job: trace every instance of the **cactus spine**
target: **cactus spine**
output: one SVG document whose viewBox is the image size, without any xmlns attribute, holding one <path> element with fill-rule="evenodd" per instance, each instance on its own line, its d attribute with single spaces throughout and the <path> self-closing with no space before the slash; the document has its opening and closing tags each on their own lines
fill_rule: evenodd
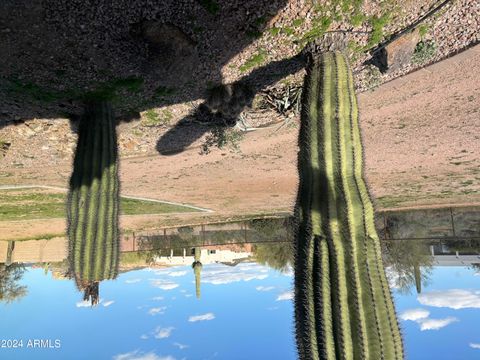
<svg viewBox="0 0 480 360">
<path fill-rule="evenodd" d="M 67 211 L 69 247 L 69 264 L 71 274 L 75 277 L 78 287 L 82 290 L 88 291 L 92 286 L 98 289 L 98 281 L 115 278 L 118 271 L 119 247 L 119 189 L 117 143 L 115 125 L 112 109 L 108 103 L 102 102 L 87 105 L 85 113 L 80 122 L 78 141 L 74 161 L 73 172 L 70 179 L 70 187 L 68 196 Z"/>
<path fill-rule="evenodd" d="M 379 240 L 374 224 L 374 211 L 363 176 L 363 159 L 357 107 L 352 75 L 345 57 L 340 53 L 327 53 L 312 61 L 307 70 L 304 87 L 298 163 L 300 181 L 296 209 L 297 222 L 295 260 L 295 314 L 297 346 L 300 359 L 403 359 L 403 346 L 394 306 L 382 263 Z"/>
</svg>

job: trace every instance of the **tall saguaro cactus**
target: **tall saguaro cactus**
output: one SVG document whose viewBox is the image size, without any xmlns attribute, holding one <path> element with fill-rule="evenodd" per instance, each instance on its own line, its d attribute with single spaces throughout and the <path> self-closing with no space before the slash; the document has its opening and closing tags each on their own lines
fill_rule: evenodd
<svg viewBox="0 0 480 360">
<path fill-rule="evenodd" d="M 299 146 L 298 166 L 300 179 L 296 210 L 297 225 L 295 259 L 295 314 L 297 346 L 300 359 L 403 359 L 403 345 L 395 310 L 382 262 L 379 239 L 374 224 L 374 211 L 363 175 L 363 159 L 356 98 L 353 85 L 352 73 L 344 56 L 340 53 L 326 53 L 311 61 L 305 80 Z"/>
<path fill-rule="evenodd" d="M 111 279 L 117 277 L 119 253 L 119 188 L 117 142 L 114 116 L 110 105 L 104 102 L 88 104 L 85 113 L 80 122 L 78 140 L 70 183 L 67 207 L 70 271 L 75 278 L 80 289 L 87 291 L 93 287 L 99 289 L 95 283 L 105 279 Z"/>
<path fill-rule="evenodd" d="M 195 281 L 196 295 L 197 299 L 200 299 L 201 295 L 201 271 L 203 266 L 200 260 L 201 260 L 201 248 L 195 246 L 194 251 L 194 261 L 192 265 L 193 271 L 194 269 Z"/>
</svg>

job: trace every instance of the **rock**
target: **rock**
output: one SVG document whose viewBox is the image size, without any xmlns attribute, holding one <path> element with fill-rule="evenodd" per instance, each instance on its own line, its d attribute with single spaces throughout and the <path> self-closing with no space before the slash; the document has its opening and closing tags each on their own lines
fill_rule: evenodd
<svg viewBox="0 0 480 360">
<path fill-rule="evenodd" d="M 390 43 L 378 53 L 376 61 L 380 66 L 379 66 L 382 72 L 389 72 L 397 70 L 410 63 L 413 54 L 417 44 L 420 40 L 418 28 L 401 36 Z"/>
<path fill-rule="evenodd" d="M 25 125 L 22 128 L 22 132 L 29 138 L 30 138 L 36 135 L 35 131 L 32 130 L 29 126 Z"/>
<path fill-rule="evenodd" d="M 4 141 L 0 142 L 0 156 L 3 157 L 5 156 L 11 145 L 11 143 L 9 142 Z"/>
<path fill-rule="evenodd" d="M 184 32 L 178 27 L 169 23 L 153 20 L 149 20 L 133 26 L 132 30 L 132 34 L 139 36 L 147 43 L 151 68 L 161 72 L 165 80 L 170 77 L 176 82 L 184 80 L 188 82 L 195 67 L 198 66 L 198 57 L 196 47 L 196 43 Z"/>
</svg>

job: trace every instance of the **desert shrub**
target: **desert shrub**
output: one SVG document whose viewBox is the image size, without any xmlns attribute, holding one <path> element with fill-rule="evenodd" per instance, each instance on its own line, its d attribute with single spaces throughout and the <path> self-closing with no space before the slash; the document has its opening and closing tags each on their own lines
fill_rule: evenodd
<svg viewBox="0 0 480 360">
<path fill-rule="evenodd" d="M 220 149 L 223 149 L 227 147 L 232 151 L 239 151 L 239 142 L 243 137 L 243 133 L 235 129 L 223 127 L 224 126 L 215 126 L 206 137 L 202 145 L 200 154 L 207 154 L 211 152 L 211 147 L 216 147 Z"/>
<path fill-rule="evenodd" d="M 365 69 L 364 70 L 364 82 L 366 87 L 370 90 L 372 90 L 378 87 L 381 83 L 382 79 L 382 75 L 378 67 L 374 65 L 367 65 Z"/>
<path fill-rule="evenodd" d="M 414 52 L 412 56 L 412 62 L 415 64 L 423 64 L 427 62 L 432 59 L 435 55 L 437 50 L 437 46 L 434 41 L 420 41 L 417 45 Z"/>
</svg>

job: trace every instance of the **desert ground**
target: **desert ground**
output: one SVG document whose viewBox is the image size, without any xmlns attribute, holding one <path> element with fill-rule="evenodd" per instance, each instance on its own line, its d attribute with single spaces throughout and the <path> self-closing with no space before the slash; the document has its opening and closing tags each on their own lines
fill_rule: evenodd
<svg viewBox="0 0 480 360">
<path fill-rule="evenodd" d="M 478 112 L 480 105 L 480 44 L 455 56 L 384 84 L 375 90 L 361 93 L 358 97 L 364 145 L 365 172 L 377 209 L 468 204 L 480 203 L 480 161 L 478 154 L 480 119 Z M 167 226 L 291 212 L 294 205 L 297 182 L 296 158 L 299 116 L 278 120 L 270 126 L 246 133 L 240 142 L 238 150 L 215 149 L 207 155 L 200 155 L 201 138 L 182 152 L 171 155 L 159 155 L 152 143 L 147 155 L 137 156 L 122 156 L 120 164 L 123 194 L 194 205 L 212 210 L 208 213 L 135 216 L 124 216 L 121 221 L 123 231 L 158 228 Z M 15 151 L 8 152 L 1 162 L 1 184 L 45 185 L 67 187 L 71 169 L 72 156 L 56 157 L 54 165 L 51 158 L 42 157 L 42 147 L 32 147 L 31 142 L 40 141 L 48 145 L 50 141 L 39 133 L 14 142 Z M 63 219 L 0 222 L 1 239 L 18 238 L 51 233 L 60 235 L 66 226 Z M 28 148 L 35 161 L 25 161 L 20 168 L 11 157 Z M 3 136 L 33 127 L 27 123 L 2 129 Z M 119 125 L 119 137 L 131 130 L 131 124 Z M 55 126 L 69 127 L 67 121 L 58 120 Z M 33 125 L 40 124 L 41 120 L 31 120 Z M 264 113 L 267 117 L 275 114 Z M 74 133 L 71 138 L 74 145 Z"/>
</svg>

